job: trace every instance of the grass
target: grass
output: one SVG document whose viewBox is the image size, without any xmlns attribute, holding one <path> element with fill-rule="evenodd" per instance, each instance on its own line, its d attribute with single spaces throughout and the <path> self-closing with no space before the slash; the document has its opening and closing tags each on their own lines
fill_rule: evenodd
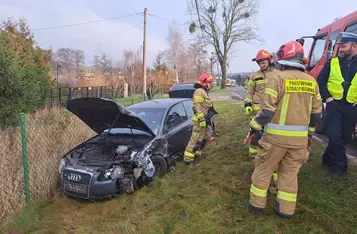
<svg viewBox="0 0 357 234">
<path fill-rule="evenodd" d="M 114 199 L 102 202 L 89 203 L 72 200 L 60 194 L 56 194 L 56 199 L 46 204 L 36 204 L 27 208 L 8 223 L 4 232 L 31 233 L 161 233 L 316 233 L 357 233 L 357 222 L 355 222 L 357 202 L 357 174 L 355 166 L 351 166 L 349 176 L 345 179 L 332 182 L 327 172 L 320 168 L 321 154 L 323 146 L 315 141 L 309 161 L 304 166 L 299 175 L 299 189 L 297 209 L 294 217 L 290 220 L 281 219 L 273 213 L 274 197 L 269 197 L 268 205 L 263 215 L 257 217 L 250 214 L 247 210 L 247 204 L 249 197 L 250 176 L 253 170 L 253 162 L 249 160 L 247 147 L 241 144 L 241 140 L 245 137 L 248 129 L 247 125 L 248 121 L 243 114 L 243 108 L 239 105 L 226 102 L 220 102 L 215 105 L 219 113 L 217 129 L 218 138 L 216 142 L 208 145 L 207 150 L 209 157 L 201 162 L 201 167 L 191 169 L 179 163 L 175 171 L 154 182 L 152 186 L 144 188 L 131 195 L 120 195 Z"/>
</svg>

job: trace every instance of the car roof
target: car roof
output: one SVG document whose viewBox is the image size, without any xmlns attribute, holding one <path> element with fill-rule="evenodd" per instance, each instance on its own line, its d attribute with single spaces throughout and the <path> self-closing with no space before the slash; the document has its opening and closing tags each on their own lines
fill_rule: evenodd
<svg viewBox="0 0 357 234">
<path fill-rule="evenodd" d="M 189 98 L 166 98 L 164 99 L 159 99 L 146 101 L 135 104 L 132 105 L 128 107 L 128 109 L 133 108 L 165 108 L 165 109 L 175 104 L 186 100 L 191 101 L 193 100 Z"/>
<path fill-rule="evenodd" d="M 172 86 L 172 90 L 180 90 L 191 89 L 195 89 L 194 86 L 197 83 L 195 82 L 185 82 L 183 83 L 179 83 L 175 84 Z"/>
</svg>

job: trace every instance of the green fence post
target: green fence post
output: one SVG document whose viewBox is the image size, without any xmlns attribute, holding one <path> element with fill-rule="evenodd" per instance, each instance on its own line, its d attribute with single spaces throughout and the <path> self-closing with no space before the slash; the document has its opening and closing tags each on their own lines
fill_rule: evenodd
<svg viewBox="0 0 357 234">
<path fill-rule="evenodd" d="M 30 197 L 29 180 L 28 161 L 27 143 L 26 138 L 25 118 L 25 114 L 24 113 L 20 113 L 20 120 L 21 130 L 22 148 L 23 161 L 24 177 L 25 191 L 26 201 L 27 205 L 30 201 Z"/>
</svg>

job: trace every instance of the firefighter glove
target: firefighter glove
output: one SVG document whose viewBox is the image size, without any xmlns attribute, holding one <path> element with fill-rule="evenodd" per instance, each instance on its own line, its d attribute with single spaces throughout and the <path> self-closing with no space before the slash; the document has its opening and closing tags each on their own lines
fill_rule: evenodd
<svg viewBox="0 0 357 234">
<path fill-rule="evenodd" d="M 245 106 L 245 114 L 246 116 L 250 116 L 252 111 L 252 107 L 251 106 L 247 106 L 246 108 Z"/>
<path fill-rule="evenodd" d="M 201 128 L 203 128 L 207 126 L 206 122 L 204 119 L 202 122 L 201 120 L 199 124 Z"/>
</svg>

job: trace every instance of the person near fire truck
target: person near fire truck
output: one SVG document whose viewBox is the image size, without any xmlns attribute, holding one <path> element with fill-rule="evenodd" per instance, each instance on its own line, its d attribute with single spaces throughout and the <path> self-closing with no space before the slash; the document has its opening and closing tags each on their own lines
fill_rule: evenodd
<svg viewBox="0 0 357 234">
<path fill-rule="evenodd" d="M 296 205 L 298 188 L 297 175 L 302 165 L 308 160 L 309 154 L 307 145 L 310 144 L 312 135 L 321 117 L 322 103 L 318 85 L 314 78 L 305 72 L 305 66 L 303 65 L 304 53 L 302 45 L 299 42 L 293 41 L 281 46 L 277 53 L 277 62 L 281 67 L 281 71 L 273 76 L 267 85 L 265 90 L 261 112 L 251 120 L 250 124 L 251 128 L 251 134 L 256 134 L 264 127 L 264 135 L 259 142 L 259 152 L 255 169 L 252 175 L 252 181 L 250 192 L 249 210 L 255 214 L 260 214 L 266 206 L 267 198 L 267 192 L 273 171 L 278 168 L 278 178 L 277 185 L 278 192 L 276 200 L 275 212 L 280 216 L 286 218 L 290 217 L 294 214 Z"/>
<path fill-rule="evenodd" d="M 215 80 L 213 76 L 207 73 L 203 73 L 199 78 L 199 81 L 194 86 L 196 89 L 193 95 L 193 114 L 192 120 L 193 128 L 191 137 L 189 142 L 184 152 L 184 164 L 191 166 L 200 166 L 197 159 L 200 157 L 204 158 L 207 156 L 201 152 L 207 142 L 208 135 L 207 132 L 207 121 L 209 121 L 207 118 L 209 112 L 213 107 L 213 103 L 209 97 L 208 92 L 212 88 L 212 84 Z"/>
<path fill-rule="evenodd" d="M 274 68 L 273 57 L 268 51 L 264 50 L 259 50 L 255 58 L 251 60 L 256 62 L 261 69 L 252 74 L 249 83 L 248 83 L 246 96 L 244 100 L 245 114 L 248 116 L 255 116 L 260 110 L 260 105 L 262 102 L 265 87 L 270 77 L 279 72 L 279 71 Z M 249 153 L 250 157 L 255 158 L 258 152 L 257 148 L 259 139 L 255 138 L 251 140 L 249 146 Z"/>
<path fill-rule="evenodd" d="M 322 167 L 331 171 L 331 178 L 339 178 L 344 176 L 348 170 L 348 162 L 346 154 L 346 147 L 347 141 L 351 138 L 357 119 L 357 34 L 342 32 L 339 39 L 336 43 L 339 47 L 339 56 L 333 58 L 327 61 L 318 76 L 317 81 L 319 86 L 322 99 L 326 104 L 326 111 L 325 120 L 326 132 L 329 138 L 328 145 L 322 157 Z"/>
<path fill-rule="evenodd" d="M 264 92 L 266 86 L 270 78 L 279 72 L 274 66 L 273 56 L 268 51 L 264 50 L 259 50 L 255 58 L 251 59 L 257 63 L 260 69 L 251 75 L 250 80 L 247 87 L 247 92 L 246 96 L 244 100 L 245 115 L 254 117 L 260 111 Z M 250 139 L 248 149 L 248 153 L 250 158 L 255 159 L 258 153 L 258 142 L 261 138 L 261 134 L 257 134 Z M 274 172 L 270 190 L 271 193 L 276 193 L 276 190 L 274 186 L 277 180 L 278 174 Z"/>
</svg>

